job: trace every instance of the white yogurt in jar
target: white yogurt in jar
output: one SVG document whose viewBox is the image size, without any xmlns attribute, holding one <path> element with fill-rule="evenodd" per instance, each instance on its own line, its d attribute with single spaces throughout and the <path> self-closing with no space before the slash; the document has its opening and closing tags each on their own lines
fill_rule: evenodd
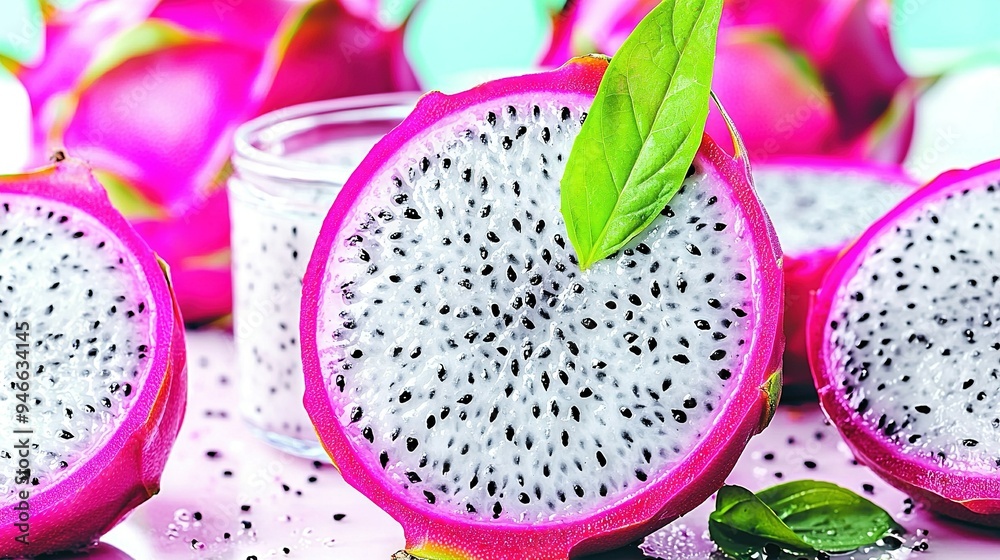
<svg viewBox="0 0 1000 560">
<path fill-rule="evenodd" d="M 253 431 L 270 443 L 286 451 L 311 458 L 325 458 L 303 404 L 304 384 L 298 335 L 302 279 L 323 220 L 348 176 L 379 138 L 407 115 L 414 101 L 413 94 L 394 94 L 323 102 L 282 110 L 247 123 L 238 133 L 233 175 L 228 182 L 232 228 L 232 248 L 234 295 L 234 332 L 239 370 L 240 412 Z"/>
</svg>

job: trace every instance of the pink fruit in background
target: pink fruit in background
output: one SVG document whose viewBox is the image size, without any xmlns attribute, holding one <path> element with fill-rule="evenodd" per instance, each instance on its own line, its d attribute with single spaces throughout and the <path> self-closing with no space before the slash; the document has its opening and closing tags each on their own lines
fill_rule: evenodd
<svg viewBox="0 0 1000 560">
<path fill-rule="evenodd" d="M 995 226 L 1000 216 L 1000 162 L 992 162 L 968 171 L 947 172 L 903 201 L 869 228 L 832 268 L 816 296 L 808 321 L 809 358 L 822 406 L 860 460 L 882 478 L 942 514 L 987 525 L 1000 525 L 1000 475 L 996 474 L 1000 445 L 997 380 L 1000 373 L 997 364 L 1000 311 L 996 296 L 998 277 L 996 252 L 1000 246 L 1000 231 Z"/>
<path fill-rule="evenodd" d="M 580 272 L 559 209 L 559 185 L 567 156 L 607 66 L 606 58 L 582 58 L 547 73 L 497 80 L 457 95 L 428 94 L 407 119 L 378 143 L 347 183 L 327 217 L 304 280 L 301 335 L 306 384 L 305 405 L 323 443 L 347 480 L 403 525 L 409 552 L 428 559 L 561 559 L 620 546 L 646 534 L 693 508 L 719 487 L 750 437 L 767 425 L 780 390 L 781 314 L 780 248 L 750 184 L 745 164 L 725 154 L 706 136 L 686 184 L 648 230 L 618 254 Z"/>
<path fill-rule="evenodd" d="M 828 10 L 824 24 L 829 30 L 819 29 L 813 33 L 822 41 L 808 51 L 820 69 L 840 116 L 842 138 L 851 138 L 870 126 L 889 106 L 897 89 L 903 84 L 907 77 L 892 52 L 889 34 L 890 0 L 850 0 L 842 8 L 835 5 Z"/>
<path fill-rule="evenodd" d="M 332 97 L 406 89 L 415 83 L 402 55 L 401 32 L 384 30 L 365 20 L 352 16 L 332 0 L 307 2 L 247 0 L 238 6 L 203 0 L 163 0 L 147 22 L 115 38 L 108 50 L 83 73 L 83 79 L 63 85 L 73 89 L 56 96 L 48 112 L 49 147 L 63 147 L 92 164 L 104 184 L 113 185 L 112 200 L 133 222 L 147 241 L 172 267 L 179 302 L 189 323 L 200 324 L 230 313 L 233 302 L 230 276 L 228 207 L 223 189 L 235 126 L 256 115 L 288 105 Z"/>
<path fill-rule="evenodd" d="M 261 59 L 253 50 L 209 39 L 196 38 L 175 28 L 162 28 L 159 47 L 126 58 L 78 86 L 64 125 L 56 124 L 54 143 L 61 140 L 64 146 L 97 168 L 138 189 L 144 198 L 173 214 L 182 212 L 208 194 L 228 157 L 233 131 L 242 121 L 254 115 L 268 80 L 260 75 Z"/>
<path fill-rule="evenodd" d="M 731 29 L 719 35 L 713 89 L 724 102 L 744 141 L 754 164 L 781 154 L 808 154 L 821 152 L 836 140 L 837 120 L 833 105 L 817 75 L 805 59 L 787 47 L 777 34 L 745 29 Z M 712 112 L 706 129 L 711 137 L 724 141 L 729 138 L 725 123 L 716 110 Z"/>
<path fill-rule="evenodd" d="M 45 43 L 43 60 L 38 64 L 17 68 L 15 72 L 29 93 L 35 126 L 36 161 L 43 162 L 51 155 L 44 143 L 58 97 L 70 89 L 78 82 L 97 55 L 95 45 L 128 29 L 144 20 L 155 7 L 157 0 L 85 0 L 71 10 L 62 10 L 55 6 L 47 6 L 44 34 Z"/>
<path fill-rule="evenodd" d="M 833 153 L 844 158 L 889 164 L 903 164 L 911 153 L 911 147 L 916 141 L 917 101 L 929 85 L 929 80 L 912 79 L 905 82 L 899 86 L 885 111 L 862 133 L 836 149 Z"/>
<path fill-rule="evenodd" d="M 221 2 L 201 0 L 158 0 L 155 8 L 150 15 L 152 19 L 167 22 L 194 33 L 263 52 L 274 42 L 279 30 L 291 28 L 293 19 L 303 10 L 306 3 L 299 0 L 238 0 L 230 2 Z M 279 53 L 274 53 L 274 57 L 277 61 Z"/>
<path fill-rule="evenodd" d="M 848 140 L 866 129 L 885 111 L 897 87 L 907 78 L 893 55 L 889 39 L 889 0 L 809 0 L 790 2 L 783 0 L 727 0 L 723 21 L 724 27 L 754 27 L 776 31 L 795 48 L 801 51 L 818 69 L 836 107 L 841 126 L 842 139 Z"/>
<path fill-rule="evenodd" d="M 873 134 L 880 140 L 890 119 L 885 114 L 906 77 L 892 53 L 888 31 L 889 13 L 887 0 L 729 0 L 725 3 L 713 89 L 729 89 L 721 95 L 756 160 L 778 154 L 855 153 L 862 144 L 872 150 Z M 567 59 L 565 54 L 597 52 L 612 55 L 639 20 L 658 3 L 650 0 L 629 0 L 622 2 L 583 0 L 571 4 L 557 20 L 552 43 L 542 63 L 555 66 Z M 892 129 L 892 150 L 879 150 L 874 153 L 875 161 L 901 162 L 913 128 Z M 715 133 L 723 129 L 722 120 L 713 116 Z M 781 131 L 770 130 L 781 122 Z M 875 129 L 881 119 L 882 129 Z"/>
<path fill-rule="evenodd" d="M 365 94 L 413 90 L 417 89 L 416 79 L 403 54 L 403 29 L 385 30 L 368 20 L 353 15 L 333 0 L 314 0 L 303 8 L 293 27 L 286 31 L 287 43 L 282 43 L 283 53 L 281 61 L 260 111 L 265 112 L 299 103 Z"/>
<path fill-rule="evenodd" d="M 169 233 L 149 236 L 146 240 L 175 270 L 179 299 L 188 321 L 200 322 L 228 314 L 232 300 L 227 251 L 229 246 L 228 213 L 224 191 L 224 167 L 229 156 L 232 133 L 242 121 L 256 114 L 269 78 L 262 74 L 260 55 L 252 49 L 194 36 L 160 23 L 148 23 L 132 33 L 144 49 L 93 72 L 67 99 L 75 100 L 63 111 L 64 117 L 52 129 L 52 145 L 62 145 L 73 154 L 84 159 L 98 171 L 106 185 L 116 185 L 112 199 L 135 223 L 142 221 L 141 234 L 152 230 Z M 201 275 L 192 283 L 192 274 Z M 194 261 L 202 263 L 191 269 Z"/>
<path fill-rule="evenodd" d="M 816 23 L 825 11 L 854 0 L 801 0 L 790 2 L 783 0 L 725 0 L 722 20 L 723 28 L 742 27 L 776 30 L 790 43 L 800 48 L 808 48 L 814 41 L 823 40 L 815 35 Z"/>
<path fill-rule="evenodd" d="M 81 163 L 67 160 L 30 174 L 0 177 L 0 285 L 4 286 L 0 307 L 11 338 L 10 349 L 0 360 L 13 389 L 28 395 L 25 412 L 30 427 L 28 457 L 30 476 L 25 483 L 15 456 L 0 460 L 0 557 L 33 555 L 89 545 L 159 490 L 159 479 L 182 420 L 186 398 L 186 365 L 182 323 L 163 264 L 110 204 L 104 192 Z M 25 425 L 13 423 L 17 394 L 7 392 L 11 412 L 0 421 L 6 435 Z M 22 508 L 29 507 L 30 537 L 27 544 L 17 541 Z M 15 342 L 28 343 L 24 354 L 15 355 Z M 17 442 L 18 435 L 8 435 L 6 441 Z"/>
<path fill-rule="evenodd" d="M 775 226 L 784 254 L 785 305 L 784 328 L 786 343 L 783 364 L 784 385 L 787 392 L 802 396 L 813 392 L 806 345 L 806 322 L 812 292 L 819 288 L 826 272 L 847 243 L 853 240 L 885 212 L 914 190 L 916 183 L 895 166 L 883 166 L 856 161 L 822 157 L 796 158 L 774 158 L 753 168 L 756 190 Z"/>
<path fill-rule="evenodd" d="M 179 305 L 185 312 L 185 320 L 190 324 L 199 325 L 227 314 L 232 307 L 233 295 L 231 287 L 230 253 L 230 224 L 228 202 L 225 190 L 217 189 L 197 205 L 170 219 L 134 217 L 131 220 L 136 230 L 145 241 L 156 250 L 159 256 L 171 265 L 172 281 Z"/>
</svg>

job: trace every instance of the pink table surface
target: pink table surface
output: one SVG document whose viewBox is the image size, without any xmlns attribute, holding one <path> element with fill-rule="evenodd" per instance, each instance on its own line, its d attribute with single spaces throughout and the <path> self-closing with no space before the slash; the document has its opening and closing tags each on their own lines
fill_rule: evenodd
<svg viewBox="0 0 1000 560">
<path fill-rule="evenodd" d="M 342 481 L 334 467 L 286 455 L 255 439 L 238 417 L 235 362 L 232 337 L 220 332 L 193 332 L 189 334 L 190 402 L 185 424 L 164 475 L 161 493 L 135 511 L 127 520 L 107 535 L 100 547 L 83 556 L 92 559 L 221 559 L 270 558 L 365 559 L 386 560 L 403 545 L 402 531 L 392 520 Z M 908 513 L 904 495 L 886 485 L 863 466 L 856 466 L 834 428 L 827 425 L 816 406 L 782 407 L 769 428 L 753 440 L 729 480 L 755 491 L 782 481 L 810 478 L 829 480 L 853 489 L 884 507 L 910 530 L 929 530 L 927 552 L 911 555 L 915 560 L 954 559 L 971 560 L 1000 558 L 1000 533 L 939 519 L 919 510 Z M 651 538 L 649 543 L 670 542 L 670 548 L 661 557 L 681 560 L 707 557 L 707 547 L 701 539 L 713 504 L 708 502 Z M 593 560 L 634 560 L 644 558 L 636 546 L 598 556 Z"/>
</svg>

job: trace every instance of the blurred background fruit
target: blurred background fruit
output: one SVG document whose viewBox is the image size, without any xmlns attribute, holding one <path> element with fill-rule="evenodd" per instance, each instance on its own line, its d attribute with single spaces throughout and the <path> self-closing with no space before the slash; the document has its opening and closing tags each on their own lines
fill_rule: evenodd
<svg viewBox="0 0 1000 560">
<path fill-rule="evenodd" d="M 228 205 L 224 193 L 233 132 L 242 121 L 268 111 L 313 100 L 401 90 L 458 89 L 490 77 L 558 65 L 574 55 L 595 52 L 611 55 L 657 0 L 512 0 L 508 2 L 431 0 L 6 0 L 0 8 L 0 171 L 14 171 L 43 162 L 55 147 L 90 161 L 114 201 L 172 266 L 183 311 L 189 324 L 211 323 L 227 316 L 231 308 Z M 917 177 L 928 178 L 949 167 L 971 165 L 1000 154 L 994 134 L 1000 115 L 990 97 L 1000 79 L 997 11 L 988 0 L 969 0 L 957 11 L 941 0 L 726 0 L 714 87 L 739 128 L 754 162 L 789 155 L 831 155 L 904 167 Z M 708 128 L 721 141 L 726 136 L 718 115 L 713 115 Z"/>
</svg>

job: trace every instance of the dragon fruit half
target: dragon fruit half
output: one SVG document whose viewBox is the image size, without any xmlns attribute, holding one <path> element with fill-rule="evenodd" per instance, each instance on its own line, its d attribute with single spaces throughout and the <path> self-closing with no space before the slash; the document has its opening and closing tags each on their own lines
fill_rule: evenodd
<svg viewBox="0 0 1000 560">
<path fill-rule="evenodd" d="M 1000 380 L 1000 305 L 996 296 L 1000 273 L 996 265 L 1000 241 L 1000 162 L 992 162 L 971 170 L 949 172 L 912 194 L 869 228 L 832 268 L 817 295 L 807 324 L 810 359 L 822 406 L 860 459 L 882 478 L 944 515 L 1000 527 L 1000 414 Z"/>
<path fill-rule="evenodd" d="M 66 160 L 28 175 L 0 177 L 0 305 L 6 342 L 0 363 L 9 386 L 0 395 L 0 426 L 9 445 L 0 454 L 0 557 L 27 556 L 89 545 L 157 491 L 167 456 L 179 430 L 186 400 L 186 365 L 182 323 L 164 266 L 110 203 L 82 163 Z"/>
<path fill-rule="evenodd" d="M 757 191 L 775 225 L 784 253 L 785 304 L 784 329 L 786 341 L 783 369 L 785 389 L 799 397 L 812 394 L 813 388 L 806 347 L 805 327 L 812 293 L 819 288 L 825 274 L 845 245 L 862 233 L 867 227 L 916 188 L 915 183 L 896 166 L 883 166 L 829 157 L 787 157 L 770 160 L 765 164 L 754 166 L 753 172 Z"/>
<path fill-rule="evenodd" d="M 705 139 L 684 186 L 653 225 L 625 249 L 585 271 L 578 268 L 560 211 L 559 184 L 569 152 L 608 64 L 604 57 L 573 60 L 556 71 L 495 81 L 453 96 L 429 93 L 406 120 L 377 145 L 347 183 L 325 221 L 304 282 L 301 335 L 306 384 L 305 404 L 323 443 L 347 480 L 403 524 L 410 553 L 429 559 L 561 559 L 620 546 L 651 531 L 696 506 L 719 487 L 750 437 L 768 424 L 780 390 L 781 314 L 780 250 L 769 221 L 752 190 L 745 165 Z"/>
</svg>

